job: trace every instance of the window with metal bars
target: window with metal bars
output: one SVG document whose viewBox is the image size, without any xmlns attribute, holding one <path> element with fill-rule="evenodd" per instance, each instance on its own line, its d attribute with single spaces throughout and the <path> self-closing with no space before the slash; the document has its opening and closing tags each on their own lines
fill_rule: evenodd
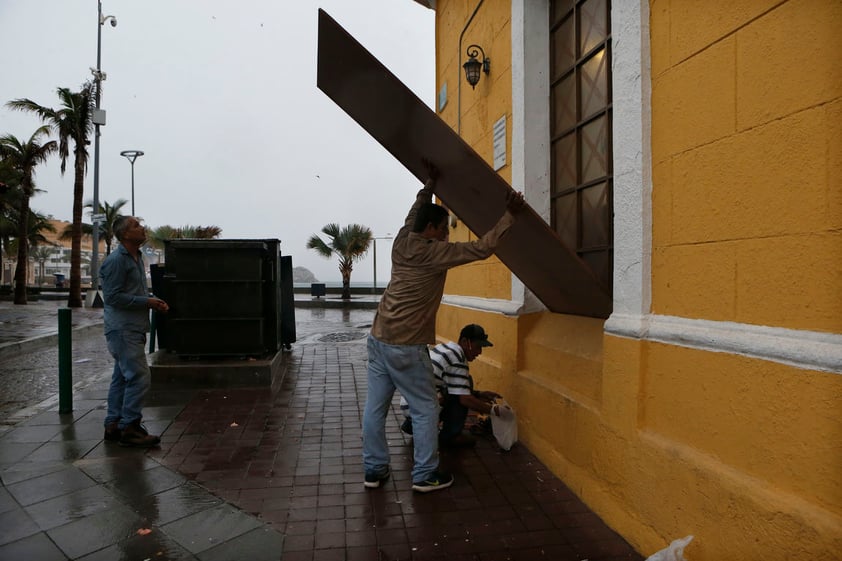
<svg viewBox="0 0 842 561">
<path fill-rule="evenodd" d="M 552 0 L 550 11 L 550 43 L 551 187 L 551 224 L 564 243 L 578 254 L 610 293 L 612 287 L 613 267 L 613 235 L 612 114 L 610 0 Z"/>
</svg>

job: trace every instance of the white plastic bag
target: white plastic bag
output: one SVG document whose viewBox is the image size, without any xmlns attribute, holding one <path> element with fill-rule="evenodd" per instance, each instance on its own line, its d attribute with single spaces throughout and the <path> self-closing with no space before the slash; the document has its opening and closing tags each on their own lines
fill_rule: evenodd
<svg viewBox="0 0 842 561">
<path fill-rule="evenodd" d="M 515 413 L 504 399 L 499 401 L 498 406 L 499 416 L 492 412 L 489 416 L 491 419 L 493 434 L 500 447 L 504 450 L 509 451 L 518 438 L 517 429 L 517 421 Z"/>
<path fill-rule="evenodd" d="M 648 557 L 646 561 L 687 561 L 683 554 L 684 550 L 693 538 L 693 534 L 683 538 L 674 540 L 668 547 L 655 553 L 649 557 Z"/>
</svg>

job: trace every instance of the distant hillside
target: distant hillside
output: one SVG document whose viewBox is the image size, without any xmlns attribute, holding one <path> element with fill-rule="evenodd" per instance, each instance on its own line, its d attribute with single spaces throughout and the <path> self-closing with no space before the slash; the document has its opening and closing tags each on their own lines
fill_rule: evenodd
<svg viewBox="0 0 842 561">
<path fill-rule="evenodd" d="M 304 267 L 293 267 L 293 283 L 310 283 L 319 282 L 318 280 L 311 271 Z"/>
</svg>

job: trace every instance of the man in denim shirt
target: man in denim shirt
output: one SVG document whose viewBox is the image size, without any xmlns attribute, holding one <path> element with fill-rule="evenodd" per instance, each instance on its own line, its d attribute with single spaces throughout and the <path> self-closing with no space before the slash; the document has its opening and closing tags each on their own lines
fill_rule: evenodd
<svg viewBox="0 0 842 561">
<path fill-rule="evenodd" d="M 109 352 L 116 359 L 108 395 L 108 406 L 105 421 L 105 441 L 118 441 L 122 446 L 152 447 L 159 444 L 161 438 L 149 434 L 141 424 L 143 404 L 151 383 L 151 376 L 145 353 L 146 335 L 150 330 L 149 308 L 164 313 L 170 308 L 164 301 L 149 295 L 144 264 L 140 248 L 146 240 L 146 230 L 135 217 L 121 216 L 116 219 L 113 227 L 115 235 L 119 243 L 116 248 L 103 262 L 99 273 L 104 299 L 104 316 L 105 334 Z"/>
</svg>

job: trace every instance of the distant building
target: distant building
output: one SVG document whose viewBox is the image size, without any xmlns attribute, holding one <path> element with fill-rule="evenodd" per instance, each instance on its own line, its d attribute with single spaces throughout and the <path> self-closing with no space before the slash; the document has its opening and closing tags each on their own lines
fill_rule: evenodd
<svg viewBox="0 0 842 561">
<path fill-rule="evenodd" d="M 53 247 L 53 251 L 46 260 L 42 263 L 33 257 L 30 250 L 30 261 L 27 277 L 29 285 L 45 285 L 54 286 L 58 275 L 62 275 L 67 283 L 69 281 L 70 269 L 71 240 L 60 240 L 63 231 L 70 226 L 69 222 L 52 219 L 50 221 L 56 232 L 43 232 L 44 236 Z M 83 235 L 81 246 L 81 268 L 82 286 L 90 284 L 90 264 L 92 253 L 92 237 Z M 16 261 L 15 256 L 4 256 L 2 264 L 2 284 L 11 284 L 14 276 Z M 104 240 L 100 240 L 100 260 L 105 257 L 106 245 Z"/>
</svg>

